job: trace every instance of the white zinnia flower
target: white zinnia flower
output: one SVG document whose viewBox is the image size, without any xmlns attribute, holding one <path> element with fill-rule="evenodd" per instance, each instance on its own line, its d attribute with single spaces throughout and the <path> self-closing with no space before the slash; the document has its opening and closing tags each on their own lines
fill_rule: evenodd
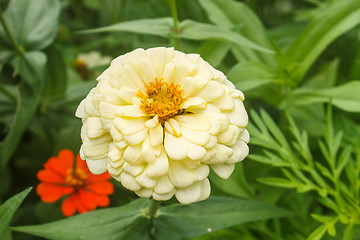
<svg viewBox="0 0 360 240">
<path fill-rule="evenodd" d="M 209 167 L 218 175 L 226 180 L 234 170 L 234 164 L 242 160 L 247 156 L 249 135 L 246 129 L 248 117 L 243 104 L 244 96 L 242 92 L 236 89 L 223 73 L 213 68 L 197 54 L 185 54 L 170 48 L 159 47 L 145 50 L 138 49 L 114 59 L 109 67 L 98 79 L 98 84 L 79 105 L 76 114 L 83 122 L 81 133 L 83 143 L 80 150 L 81 158 L 86 160 L 90 170 L 96 175 L 107 171 L 126 188 L 135 192 L 141 197 L 152 197 L 156 200 L 169 200 L 174 194 L 180 203 L 186 204 L 207 199 L 210 193 Z"/>
</svg>

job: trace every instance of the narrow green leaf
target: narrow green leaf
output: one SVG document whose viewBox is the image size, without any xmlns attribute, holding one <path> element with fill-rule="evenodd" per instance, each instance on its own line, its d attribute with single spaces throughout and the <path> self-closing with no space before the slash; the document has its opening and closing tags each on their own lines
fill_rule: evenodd
<svg viewBox="0 0 360 240">
<path fill-rule="evenodd" d="M 267 127 L 272 134 L 275 138 L 285 149 L 289 149 L 290 148 L 288 143 L 278 126 L 270 116 L 265 110 L 261 109 L 260 112 L 262 118 Z"/>
<path fill-rule="evenodd" d="M 149 203 L 149 199 L 137 199 L 124 206 L 98 210 L 75 216 L 62 220 L 40 225 L 12 227 L 11 230 L 23 232 L 37 236 L 53 239 L 61 240 L 82 239 L 147 239 L 149 238 L 148 233 L 150 230 L 150 219 L 146 218 L 144 212 Z"/>
<path fill-rule="evenodd" d="M 267 35 L 265 28 L 255 13 L 245 4 L 241 2 L 232 0 L 199 0 L 200 5 L 204 8 L 211 22 L 218 26 L 231 30 L 235 30 L 239 28 L 242 35 L 255 43 L 272 50 L 272 45 Z M 262 52 L 254 52 L 250 49 L 241 47 L 237 47 L 235 51 L 241 51 L 243 56 L 248 56 L 248 58 L 257 62 L 262 62 L 267 64 L 265 65 L 276 65 L 276 61 L 274 55 L 267 54 Z"/>
<path fill-rule="evenodd" d="M 275 82 L 276 78 L 275 73 L 268 67 L 260 63 L 250 62 L 241 62 L 235 65 L 229 70 L 227 75 L 229 80 L 233 82 L 238 89 L 245 92 L 249 90 L 255 89 L 263 85 Z"/>
<path fill-rule="evenodd" d="M 157 18 L 153 19 L 142 19 L 130 21 L 122 22 L 108 26 L 94 29 L 79 31 L 80 34 L 98 33 L 105 32 L 130 32 L 135 33 L 152 35 L 164 37 L 169 37 L 172 27 L 173 27 L 171 18 Z"/>
<path fill-rule="evenodd" d="M 300 82 L 303 77 L 316 59 L 329 44 L 340 35 L 348 31 L 360 23 L 360 1 L 356 0 L 348 0 L 346 1 L 340 1 L 337 3 L 332 5 L 327 9 L 321 12 L 316 17 L 308 26 L 291 46 L 287 52 L 287 55 L 292 63 L 297 65 L 293 73 L 296 82 Z"/>
<path fill-rule="evenodd" d="M 353 240 L 354 232 L 354 225 L 352 224 L 348 224 L 346 227 L 343 237 L 343 240 Z"/>
<path fill-rule="evenodd" d="M 25 130 L 35 111 L 40 101 L 41 97 L 44 78 L 44 68 L 46 61 L 46 56 L 40 52 L 26 52 L 22 57 L 17 59 L 13 64 L 14 69 L 16 69 L 22 80 L 18 87 L 18 99 L 15 116 L 10 131 L 3 141 L 0 144 L 0 169 L 4 168 L 7 162 L 15 150 L 24 130 Z"/>
<path fill-rule="evenodd" d="M 193 40 L 217 39 L 226 40 L 234 43 L 241 46 L 254 49 L 260 51 L 268 53 L 274 53 L 273 51 L 261 46 L 246 38 L 240 34 L 224 28 L 219 27 L 214 25 L 202 23 L 190 20 L 185 20 L 180 23 L 181 32 L 175 35 L 181 38 Z"/>
<path fill-rule="evenodd" d="M 360 81 L 352 81 L 332 88 L 324 89 L 310 89 L 300 88 L 294 91 L 290 97 L 283 103 L 281 107 L 288 107 L 296 105 L 306 105 L 315 103 L 320 102 L 329 102 L 331 98 L 332 104 L 346 111 L 353 112 L 360 112 L 360 94 L 358 94 L 360 90 Z"/>
<path fill-rule="evenodd" d="M 211 197 L 204 201 L 188 205 L 182 205 L 178 204 L 162 207 L 158 215 L 154 220 L 154 234 L 157 240 L 166 240 L 170 239 L 175 240 L 186 239 L 222 229 L 242 223 L 253 221 L 263 220 L 271 218 L 286 217 L 290 216 L 293 214 L 287 210 L 270 205 L 258 202 L 246 200 L 241 200 L 233 198 L 217 197 Z"/>
<path fill-rule="evenodd" d="M 26 50 L 39 50 L 48 46 L 54 39 L 57 33 L 58 18 L 60 14 L 61 6 L 59 0 L 11 0 L 4 14 L 4 17 L 11 32 L 16 42 Z M 0 42 L 10 47 L 12 47 L 10 42 L 2 26 L 0 24 Z"/>
<path fill-rule="evenodd" d="M 203 44 L 202 44 L 198 50 L 198 52 L 202 58 L 208 62 L 212 66 L 215 68 L 219 66 L 223 59 L 225 58 L 229 51 L 232 44 L 232 43 L 221 41 L 207 41 Z"/>
<path fill-rule="evenodd" d="M 320 240 L 324 235 L 326 233 L 327 227 L 324 223 L 323 225 L 322 225 L 312 232 L 310 236 L 306 239 L 309 240 Z"/>
<path fill-rule="evenodd" d="M 272 186 L 280 187 L 285 188 L 295 188 L 296 186 L 295 184 L 290 181 L 286 179 L 282 178 L 268 177 L 270 178 L 259 178 L 256 180 L 264 184 L 266 184 Z"/>
<path fill-rule="evenodd" d="M 19 193 L 9 199 L 4 203 L 0 206 L 0 238 L 1 240 L 10 223 L 13 216 L 20 205 L 25 198 L 28 194 L 31 191 L 32 187 L 30 187 Z"/>
<path fill-rule="evenodd" d="M 53 99 L 55 98 L 64 97 L 67 85 L 67 76 L 66 65 L 64 60 L 60 52 L 53 46 L 48 48 L 45 52 L 47 56 L 48 62 L 47 60 L 44 91 L 44 95 L 48 97 Z"/>
</svg>

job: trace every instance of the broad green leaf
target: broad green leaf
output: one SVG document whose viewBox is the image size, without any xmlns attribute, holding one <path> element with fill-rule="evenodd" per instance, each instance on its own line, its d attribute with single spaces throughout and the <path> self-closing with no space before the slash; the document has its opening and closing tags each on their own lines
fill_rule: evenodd
<svg viewBox="0 0 360 240">
<path fill-rule="evenodd" d="M 197 52 L 199 53 L 202 58 L 208 62 L 212 66 L 215 68 L 219 66 L 222 61 L 226 56 L 228 53 L 230 49 L 232 44 L 228 42 L 218 41 L 206 41 L 205 43 L 201 45 Z"/>
<path fill-rule="evenodd" d="M 40 52 L 26 52 L 25 54 L 14 61 L 12 65 L 21 77 L 22 81 L 18 86 L 18 100 L 14 119 L 12 123 L 10 131 L 5 138 L 0 144 L 0 169 L 4 168 L 7 162 L 15 150 L 24 130 L 26 129 L 27 125 L 32 118 L 39 103 L 41 98 L 43 82 L 44 80 L 44 68 L 46 61 L 46 56 Z"/>
<path fill-rule="evenodd" d="M 164 37 L 169 37 L 171 31 L 172 25 L 172 18 L 156 18 L 154 19 L 142 19 L 123 22 L 104 27 L 93 29 L 81 31 L 78 33 L 85 34 L 91 33 L 110 32 L 130 32 L 135 33 L 152 35 Z"/>
<path fill-rule="evenodd" d="M 15 212 L 28 194 L 31 191 L 32 187 L 30 187 L 19 193 L 9 199 L 4 203 L 0 206 L 0 238 L 1 240 L 3 236 L 8 227 Z"/>
<path fill-rule="evenodd" d="M 335 39 L 342 34 L 348 31 L 360 23 L 360 1 L 356 0 L 349 0 L 345 1 L 341 1 L 328 7 L 327 9 L 319 13 L 316 17 L 305 29 L 302 33 L 290 47 L 287 54 L 291 64 L 297 64 L 292 74 L 296 82 L 300 82 L 303 77 L 323 50 Z"/>
<path fill-rule="evenodd" d="M 227 75 L 229 80 L 233 82 L 237 88 L 243 91 L 247 91 L 258 88 L 263 85 L 275 82 L 276 78 L 275 73 L 268 67 L 260 63 L 250 62 L 240 62 L 230 69 Z"/>
<path fill-rule="evenodd" d="M 113 208 L 102 209 L 74 216 L 66 219 L 40 225 L 26 226 L 12 227 L 11 230 L 23 232 L 34 235 L 51 239 L 61 240 L 84 239 L 89 240 L 94 239 L 149 239 L 150 223 L 150 219 L 145 217 L 145 209 L 149 204 L 149 199 L 137 199 L 124 206 Z"/>
<path fill-rule="evenodd" d="M 259 45 L 248 39 L 240 34 L 224 28 L 209 24 L 202 23 L 190 20 L 185 20 L 180 23 L 180 28 L 181 32 L 175 35 L 175 36 L 186 39 L 194 40 L 217 39 L 226 40 L 234 43 L 240 46 L 249 48 L 253 49 L 267 53 L 273 53 L 273 51 Z"/>
<path fill-rule="evenodd" d="M 64 60 L 60 52 L 53 46 L 48 48 L 45 52 L 47 56 L 47 60 L 45 80 L 44 91 L 44 95 L 50 98 L 63 97 L 65 94 L 67 83 L 67 76 L 66 65 Z"/>
<path fill-rule="evenodd" d="M 272 186 L 280 187 L 285 188 L 292 188 L 296 187 L 296 185 L 290 181 L 286 179 L 282 178 L 268 177 L 270 178 L 259 178 L 256 180 L 264 184 L 266 184 Z"/>
<path fill-rule="evenodd" d="M 339 59 L 334 59 L 331 63 L 327 64 L 321 69 L 317 75 L 313 77 L 302 86 L 302 87 L 309 88 L 328 88 L 333 87 L 336 81 L 339 67 Z"/>
<path fill-rule="evenodd" d="M 11 0 L 4 14 L 5 20 L 16 42 L 27 51 L 32 50 L 39 50 L 44 48 L 50 44 L 55 38 L 57 31 L 58 19 L 61 7 L 59 0 Z M 1 24 L 0 27 L 0 42 L 12 48 L 12 46 Z"/>
<path fill-rule="evenodd" d="M 295 90 L 292 94 L 280 107 L 288 107 L 296 105 L 306 105 L 315 103 L 320 102 L 328 102 L 331 100 L 332 104 L 346 111 L 353 112 L 360 112 L 360 93 L 360 81 L 353 81 L 337 86 L 331 88 L 323 89 L 310 89 L 302 88 Z"/>
<path fill-rule="evenodd" d="M 203 235 L 209 232 L 215 231 L 246 222 L 263 220 L 272 218 L 287 217 L 293 215 L 289 211 L 275 206 L 253 201 L 221 197 L 211 197 L 204 201 L 188 205 L 182 205 L 178 204 L 162 207 L 153 222 L 155 238 L 159 240 L 166 240 L 170 239 L 175 240 L 186 239 L 198 236 Z"/>
<path fill-rule="evenodd" d="M 199 0 L 199 2 L 206 12 L 211 22 L 220 27 L 232 30 L 240 29 L 241 34 L 245 37 L 257 44 L 268 49 L 272 49 L 272 45 L 267 35 L 265 28 L 262 24 L 257 15 L 253 13 L 251 9 L 244 3 L 232 0 Z M 247 56 L 249 61 L 249 59 L 254 60 L 265 63 L 268 65 L 276 65 L 276 61 L 273 55 L 268 54 L 261 52 L 250 52 L 253 51 L 247 48 L 237 47 L 237 51 L 241 51 L 243 55 Z"/>
</svg>

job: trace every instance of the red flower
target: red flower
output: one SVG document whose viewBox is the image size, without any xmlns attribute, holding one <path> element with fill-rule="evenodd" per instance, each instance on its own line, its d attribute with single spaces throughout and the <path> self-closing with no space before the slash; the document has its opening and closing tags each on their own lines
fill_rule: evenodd
<svg viewBox="0 0 360 240">
<path fill-rule="evenodd" d="M 110 202 L 108 195 L 113 193 L 113 184 L 108 181 L 111 177 L 107 172 L 99 175 L 93 175 L 89 170 L 84 160 L 80 160 L 79 153 L 76 158 L 76 164 L 74 167 L 74 154 L 69 150 L 65 149 L 59 152 L 58 157 L 51 157 L 44 165 L 45 169 L 41 170 L 37 173 L 37 178 L 42 182 L 37 186 L 36 190 L 42 201 L 49 203 L 57 201 L 63 196 L 68 195 L 62 204 L 62 211 L 65 216 L 69 216 L 74 215 L 76 211 L 82 213 L 96 209 L 97 206 L 104 207 L 108 206 Z"/>
</svg>

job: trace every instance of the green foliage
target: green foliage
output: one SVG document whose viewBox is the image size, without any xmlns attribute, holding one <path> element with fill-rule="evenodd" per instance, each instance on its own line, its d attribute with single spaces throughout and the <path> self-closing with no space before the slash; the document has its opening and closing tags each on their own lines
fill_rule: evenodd
<svg viewBox="0 0 360 240">
<path fill-rule="evenodd" d="M 12 230 L 19 231 L 51 239 L 98 239 L 101 237 L 106 237 L 106 239 L 150 239 L 152 234 L 157 239 L 185 239 L 198 236 L 214 231 L 245 222 L 262 220 L 272 218 L 291 216 L 291 212 L 281 208 L 259 202 L 220 197 L 212 197 L 205 201 L 188 205 L 182 205 L 178 204 L 160 207 L 154 218 L 149 217 L 147 211 L 149 204 L 149 199 L 141 199 L 135 200 L 125 206 L 95 211 L 55 222 L 34 226 L 12 227 Z"/>
<path fill-rule="evenodd" d="M 0 238 L 1 240 L 5 233 L 7 229 L 15 212 L 28 194 L 31 191 L 32 187 L 30 187 L 20 193 L 17 194 L 9 199 L 4 203 L 0 205 Z"/>
<path fill-rule="evenodd" d="M 332 236 L 336 236 L 335 224 L 339 221 L 346 225 L 359 224 L 360 220 L 359 195 L 357 190 L 354 191 L 351 181 L 355 181 L 357 185 L 360 180 L 359 168 L 355 170 L 355 174 L 350 170 L 345 171 L 345 167 L 354 167 L 357 163 L 353 157 L 359 153 L 350 145 L 342 144 L 343 131 L 335 132 L 332 120 L 331 108 L 328 109 L 326 128 L 324 136 L 324 140 L 318 140 L 319 147 L 323 156 L 321 160 L 314 157 L 309 146 L 309 141 L 307 133 L 299 130 L 290 115 L 287 116 L 290 131 L 294 140 L 288 140 L 279 128 L 267 113 L 263 110 L 260 111 L 260 115 L 253 111 L 252 115 L 255 125 L 252 124 L 248 127 L 253 134 L 252 143 L 265 148 L 262 155 L 250 155 L 251 159 L 265 164 L 269 164 L 280 169 L 283 173 L 283 177 L 277 178 L 272 177 L 258 179 L 261 183 L 284 188 L 296 188 L 298 192 L 316 191 L 318 195 L 318 202 L 332 211 L 335 216 L 325 216 L 312 213 L 312 217 L 322 223 L 307 239 L 321 239 L 326 232 Z M 349 236 L 351 230 L 347 230 Z"/>
</svg>

